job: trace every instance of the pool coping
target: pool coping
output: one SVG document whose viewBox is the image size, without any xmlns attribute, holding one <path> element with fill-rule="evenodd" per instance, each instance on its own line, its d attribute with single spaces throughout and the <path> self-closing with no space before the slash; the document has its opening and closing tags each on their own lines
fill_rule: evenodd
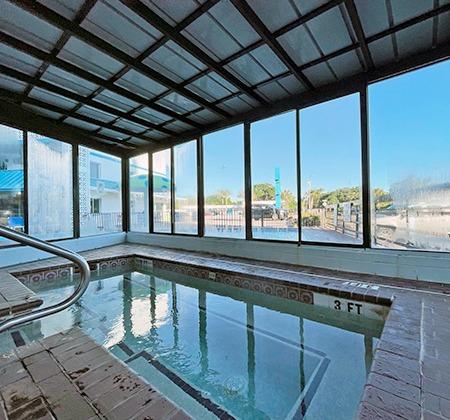
<svg viewBox="0 0 450 420">
<path fill-rule="evenodd" d="M 0 269 L 0 318 L 31 309 L 39 306 L 44 302 L 34 292 L 27 287 L 13 275 L 6 271 Z"/>
<path fill-rule="evenodd" d="M 371 289 L 369 283 L 331 276 L 292 271 L 289 266 L 285 269 L 265 266 L 257 262 L 238 262 L 212 256 L 148 246 L 126 244 L 86 253 L 91 268 L 97 269 L 101 263 L 106 267 L 124 263 L 128 259 L 138 259 L 143 266 L 151 260 L 157 267 L 179 270 L 184 273 L 260 292 L 256 287 L 264 281 L 272 286 L 267 293 L 308 303 L 300 293 L 289 295 L 289 291 L 319 292 L 342 298 L 390 306 L 378 347 L 375 352 L 371 369 L 358 410 L 357 419 L 385 418 L 398 418 L 417 419 L 435 416 L 450 419 L 450 358 L 447 353 L 450 346 L 450 334 L 447 327 L 450 321 L 450 296 L 437 292 L 396 288 L 391 285 L 383 285 L 376 281 L 379 286 L 377 290 Z M 53 259 L 16 267 L 11 267 L 7 270 L 20 278 L 27 274 L 37 273 L 44 268 L 67 269 L 71 264 L 59 264 Z"/>
</svg>

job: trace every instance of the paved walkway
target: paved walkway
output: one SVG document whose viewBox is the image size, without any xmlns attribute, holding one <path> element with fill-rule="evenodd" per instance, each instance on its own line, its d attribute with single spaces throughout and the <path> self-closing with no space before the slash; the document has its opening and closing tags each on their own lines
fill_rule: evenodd
<svg viewBox="0 0 450 420">
<path fill-rule="evenodd" d="M 19 348 L 16 354 L 0 357 L 0 420 L 59 419 L 78 419 L 82 420 L 95 419 L 148 419 L 181 420 L 190 419 L 187 415 L 135 374 L 125 365 L 96 343 L 77 327 Z"/>
</svg>

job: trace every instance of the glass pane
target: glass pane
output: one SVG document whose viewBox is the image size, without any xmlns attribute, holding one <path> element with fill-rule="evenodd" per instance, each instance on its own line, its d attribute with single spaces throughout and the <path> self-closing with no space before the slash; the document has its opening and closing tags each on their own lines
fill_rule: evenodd
<svg viewBox="0 0 450 420">
<path fill-rule="evenodd" d="M 286 113 L 251 124 L 251 168 L 252 190 L 252 230 L 254 238 L 265 239 L 290 240 L 294 241 L 298 240 L 297 191 L 296 146 L 296 111 Z"/>
<path fill-rule="evenodd" d="M 245 238 L 244 179 L 244 162 L 243 125 L 239 125 L 207 135 L 203 137 L 204 159 L 204 183 L 205 205 L 205 236 Z"/>
<path fill-rule="evenodd" d="M 73 237 L 73 201 L 72 166 L 72 145 L 32 133 L 28 133 L 28 196 L 29 234 L 47 240 Z"/>
<path fill-rule="evenodd" d="M 21 232 L 24 232 L 24 184 L 23 161 L 23 135 L 22 131 L 2 125 L 0 125 L 0 224 Z M 11 245 L 12 242 L 0 237 L 0 246 Z"/>
<path fill-rule="evenodd" d="M 442 63 L 369 86 L 370 135 L 371 151 L 372 223 L 373 245 L 377 247 L 442 251 L 450 251 L 450 167 L 449 163 L 450 149 L 450 125 L 449 121 L 450 109 L 450 61 Z"/>
<path fill-rule="evenodd" d="M 196 234 L 198 230 L 197 227 L 197 142 L 194 140 L 189 142 L 178 145 L 174 147 L 174 177 L 175 199 L 175 233 L 181 233 Z"/>
<path fill-rule="evenodd" d="M 129 171 L 130 177 L 129 181 L 130 195 L 130 230 L 138 232 L 148 232 L 149 228 L 149 222 L 148 205 L 149 201 L 148 174 L 148 154 L 143 154 L 129 159 Z"/>
<path fill-rule="evenodd" d="M 80 230 L 81 236 L 85 236 L 122 231 L 122 216 L 121 159 L 117 157 L 101 152 L 80 146 L 79 151 L 79 183 L 80 205 Z"/>
<path fill-rule="evenodd" d="M 301 110 L 300 115 L 300 139 L 301 147 L 300 154 L 301 162 L 302 220 L 301 239 L 305 241 L 358 244 L 362 243 L 361 171 L 361 139 L 359 94 L 354 94 Z"/>
<path fill-rule="evenodd" d="M 153 212 L 154 232 L 167 233 L 171 232 L 171 149 L 166 149 L 161 151 L 157 152 L 152 155 L 153 163 Z"/>
</svg>

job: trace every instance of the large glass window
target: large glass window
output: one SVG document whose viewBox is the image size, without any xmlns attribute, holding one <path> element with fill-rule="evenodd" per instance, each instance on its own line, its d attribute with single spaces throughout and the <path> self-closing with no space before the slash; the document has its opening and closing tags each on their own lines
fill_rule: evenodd
<svg viewBox="0 0 450 420">
<path fill-rule="evenodd" d="M 362 244 L 362 194 L 360 106 L 359 94 L 354 94 L 301 110 L 300 115 L 300 142 L 302 209 L 301 216 L 302 220 L 301 239 L 305 241 L 356 244 Z"/>
<path fill-rule="evenodd" d="M 173 150 L 174 156 L 174 177 L 175 199 L 175 224 L 174 229 L 175 233 L 194 234 L 198 233 L 197 218 L 197 141 L 195 140 L 175 146 Z"/>
<path fill-rule="evenodd" d="M 296 111 L 286 113 L 251 124 L 251 169 L 252 191 L 252 230 L 254 238 L 298 241 L 297 191 L 296 146 Z"/>
<path fill-rule="evenodd" d="M 245 238 L 244 179 L 244 161 L 243 126 L 239 125 L 207 135 L 203 137 L 205 214 L 205 236 L 241 238 Z"/>
<path fill-rule="evenodd" d="M 122 206 L 121 169 L 121 159 L 111 155 L 80 146 L 79 151 L 79 183 L 80 205 L 80 235 L 84 236 L 121 231 L 122 229 Z"/>
<path fill-rule="evenodd" d="M 163 233 L 171 233 L 171 175 L 171 149 L 166 149 L 161 151 L 157 152 L 152 155 L 153 176 L 153 214 L 154 232 Z"/>
<path fill-rule="evenodd" d="M 371 85 L 369 89 L 369 119 L 371 154 L 372 220 L 373 245 L 380 247 L 445 251 L 450 251 L 450 60 L 442 63 Z"/>
<path fill-rule="evenodd" d="M 13 229 L 23 232 L 25 228 L 24 223 L 24 182 L 23 159 L 23 132 L 19 130 L 5 126 L 0 125 L 0 224 L 4 225 Z M 12 244 L 5 239 L 0 237 L 0 246 Z"/>
<path fill-rule="evenodd" d="M 54 239 L 69 238 L 73 236 L 73 192 L 72 169 L 72 145 L 32 133 L 28 133 L 28 197 L 29 231 L 31 235 L 47 240 Z"/>
<path fill-rule="evenodd" d="M 130 230 L 137 232 L 148 232 L 148 224 L 149 220 L 148 209 L 149 198 L 148 177 L 148 154 L 143 154 L 129 159 L 129 169 L 130 209 Z"/>
</svg>

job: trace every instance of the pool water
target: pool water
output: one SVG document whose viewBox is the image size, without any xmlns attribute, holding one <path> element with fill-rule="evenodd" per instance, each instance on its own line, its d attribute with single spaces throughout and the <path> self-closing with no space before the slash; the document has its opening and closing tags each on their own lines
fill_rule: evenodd
<svg viewBox="0 0 450 420">
<path fill-rule="evenodd" d="M 216 418 L 223 409 L 231 416 L 242 419 L 282 419 L 295 418 L 318 419 L 348 419 L 353 417 L 360 399 L 375 347 L 383 326 L 383 321 L 256 293 L 230 286 L 158 269 L 153 269 L 147 272 L 104 273 L 92 279 L 88 290 L 78 304 L 62 312 L 25 326 L 19 330 L 26 341 L 31 341 L 77 325 L 122 360 L 195 418 Z M 42 297 L 46 305 L 59 301 L 72 292 L 77 279 L 65 278 L 29 286 Z"/>
</svg>

